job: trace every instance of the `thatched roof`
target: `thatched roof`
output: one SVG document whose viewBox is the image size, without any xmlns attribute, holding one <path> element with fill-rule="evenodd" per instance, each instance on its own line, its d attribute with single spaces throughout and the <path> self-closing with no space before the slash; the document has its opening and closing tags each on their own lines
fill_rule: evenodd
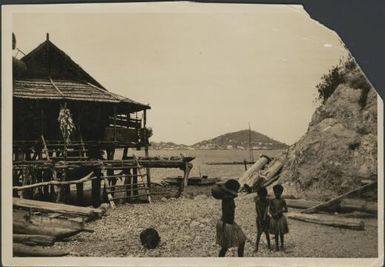
<svg viewBox="0 0 385 267">
<path fill-rule="evenodd" d="M 65 80 L 41 79 L 29 79 L 27 80 L 16 80 L 14 84 L 14 89 L 13 93 L 14 97 L 19 98 L 41 100 L 65 100 L 80 101 L 103 102 L 128 104 L 132 104 L 131 110 L 136 111 L 147 109 L 150 107 L 140 103 L 107 91 L 107 90 L 101 88 L 90 83 L 84 83 Z"/>
<path fill-rule="evenodd" d="M 14 89 L 13 94 L 15 98 L 42 100 L 60 100 L 87 101 L 113 103 L 124 105 L 129 105 L 128 108 L 133 111 L 138 111 L 151 108 L 149 106 L 132 100 L 108 91 L 90 75 L 76 63 L 63 51 L 56 46 L 48 39 L 45 41 L 21 59 L 26 64 L 27 68 L 22 77 L 17 77 L 14 82 Z"/>
</svg>

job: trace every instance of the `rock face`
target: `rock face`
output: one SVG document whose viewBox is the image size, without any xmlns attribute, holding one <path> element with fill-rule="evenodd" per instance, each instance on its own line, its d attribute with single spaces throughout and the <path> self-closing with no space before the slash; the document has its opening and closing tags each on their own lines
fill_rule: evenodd
<svg viewBox="0 0 385 267">
<path fill-rule="evenodd" d="M 357 81 L 362 81 L 363 75 L 357 71 L 344 71 L 345 82 L 341 83 L 323 105 L 316 110 L 306 133 L 299 141 L 290 147 L 282 157 L 286 161 L 281 177 L 282 181 L 294 186 L 294 188 L 298 195 L 321 199 L 329 198 L 359 187 L 362 180 L 377 179 L 377 94 L 374 89 L 367 90 L 366 104 L 360 104 L 365 87 Z"/>
</svg>

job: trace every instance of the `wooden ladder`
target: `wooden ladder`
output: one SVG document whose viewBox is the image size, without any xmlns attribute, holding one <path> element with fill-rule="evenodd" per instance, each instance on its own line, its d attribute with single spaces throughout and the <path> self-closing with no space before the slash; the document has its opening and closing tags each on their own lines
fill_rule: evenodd
<svg viewBox="0 0 385 267">
<path fill-rule="evenodd" d="M 140 177 L 141 177 L 141 181 L 144 185 L 145 194 L 147 195 L 148 202 L 151 203 L 151 196 L 150 191 L 148 186 L 147 181 L 145 181 L 144 177 L 147 177 L 147 174 L 142 174 L 142 171 L 141 171 L 143 168 L 139 162 L 139 161 L 135 154 L 134 157 L 133 155 L 134 159 L 136 162 L 137 166 L 136 166 L 139 178 Z"/>
<path fill-rule="evenodd" d="M 137 157 L 134 154 L 133 158 L 136 162 L 136 166 L 131 168 L 136 170 L 136 173 L 132 174 L 127 174 L 133 177 L 140 177 L 141 181 L 136 180 L 135 184 L 133 183 L 126 184 L 120 185 L 109 186 L 109 181 L 107 180 L 113 176 L 105 176 L 103 178 L 106 191 L 108 200 L 112 208 L 116 207 L 114 200 L 121 199 L 130 199 L 139 197 L 146 196 L 149 203 L 152 203 L 151 194 L 146 180 L 145 182 L 145 178 L 148 174 L 142 173 L 143 166 L 140 163 Z M 120 197 L 112 196 L 112 188 L 114 188 L 114 193 L 121 192 L 125 192 L 130 191 L 130 195 L 126 195 L 125 197 Z M 137 188 L 136 190 L 144 190 L 145 194 L 133 195 L 132 197 L 131 193 L 136 189 L 133 189 L 139 185 L 143 185 L 139 189 Z"/>
</svg>

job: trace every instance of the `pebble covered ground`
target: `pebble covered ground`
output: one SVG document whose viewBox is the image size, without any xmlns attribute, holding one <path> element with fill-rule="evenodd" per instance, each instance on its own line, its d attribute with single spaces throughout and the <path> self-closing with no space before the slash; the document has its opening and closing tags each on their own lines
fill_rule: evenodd
<svg viewBox="0 0 385 267">
<path fill-rule="evenodd" d="M 149 204 L 119 204 L 115 210 L 109 209 L 101 219 L 87 223 L 87 228 L 94 229 L 94 233 L 83 232 L 74 236 L 63 242 L 57 242 L 53 247 L 70 251 L 72 256 L 117 257 L 216 257 L 220 248 L 215 243 L 215 227 L 220 214 L 220 201 L 204 194 L 194 196 L 188 195 L 180 198 L 161 199 Z M 253 198 L 236 198 L 236 221 L 242 228 L 250 240 L 246 243 L 245 252 L 245 257 L 277 257 L 281 256 L 288 257 L 377 257 L 377 219 L 365 219 L 365 231 L 358 231 L 338 228 L 297 221 L 289 219 L 289 225 L 290 233 L 285 236 L 286 252 L 275 252 L 267 249 L 266 242 L 263 237 L 259 252 L 254 252 L 255 236 L 256 231 L 255 222 L 255 208 Z M 149 227 L 156 228 L 162 238 L 160 244 L 156 249 L 148 250 L 141 245 L 139 237 L 140 232 Z M 236 256 L 236 249 L 231 249 L 226 256 Z"/>
</svg>

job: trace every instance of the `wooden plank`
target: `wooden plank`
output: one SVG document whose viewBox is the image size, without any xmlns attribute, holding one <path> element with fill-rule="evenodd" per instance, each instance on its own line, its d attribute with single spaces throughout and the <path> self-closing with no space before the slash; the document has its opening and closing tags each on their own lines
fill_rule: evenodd
<svg viewBox="0 0 385 267">
<path fill-rule="evenodd" d="M 303 213 L 308 213 L 306 214 L 313 213 L 314 213 L 322 209 L 326 209 L 329 207 L 339 204 L 341 201 L 343 199 L 353 194 L 361 192 L 377 184 L 377 181 L 373 181 L 375 182 L 370 183 L 348 192 L 341 195 L 328 201 L 314 206 L 305 210 L 301 211 Z"/>
<path fill-rule="evenodd" d="M 18 243 L 22 243 L 22 244 L 34 246 L 35 245 L 48 246 L 52 246 L 55 242 L 55 238 L 54 236 L 44 235 L 38 235 L 32 234 L 34 235 L 28 234 L 15 234 L 14 232 L 13 237 L 13 242 Z"/>
<path fill-rule="evenodd" d="M 27 221 L 31 223 L 42 228 L 49 227 L 55 227 L 66 228 L 84 231 L 89 232 L 93 232 L 92 230 L 88 229 L 85 228 L 84 219 L 81 221 L 70 220 L 65 218 L 60 218 L 57 216 L 48 216 L 31 214 L 28 212 L 21 210 L 14 210 L 13 213 L 13 220 L 24 221 L 29 220 Z"/>
<path fill-rule="evenodd" d="M 28 209 L 32 209 L 49 212 L 55 212 L 68 215 L 75 216 L 80 216 L 93 217 L 101 215 L 103 213 L 101 209 L 95 208 L 82 207 L 65 204 L 63 204 L 48 202 L 34 200 L 15 198 L 14 196 L 13 201 L 13 207 L 19 207 Z"/>
<path fill-rule="evenodd" d="M 377 214 L 377 204 L 373 203 L 369 203 L 363 200 L 358 200 L 354 201 L 354 200 L 345 199 L 338 203 L 333 206 L 330 206 L 319 209 L 323 211 L 328 211 L 335 212 L 333 211 L 346 212 L 351 212 L 355 211 L 364 212 L 372 214 Z M 288 207 L 302 209 L 307 209 L 311 208 L 315 206 L 319 206 L 323 202 L 310 200 L 300 199 L 285 199 Z"/>
<path fill-rule="evenodd" d="M 92 180 L 92 177 L 93 171 L 86 176 L 78 180 L 62 181 L 55 180 L 44 182 L 37 183 L 28 185 L 18 186 L 14 186 L 12 189 L 17 191 L 44 186 L 51 185 L 65 185 L 82 183 L 89 180 Z"/>
<path fill-rule="evenodd" d="M 332 215 L 320 214 L 312 214 L 292 213 L 288 213 L 287 216 L 291 219 L 317 224 L 324 225 L 341 228 L 356 230 L 364 230 L 364 223 L 362 220 L 350 218 L 345 218 L 337 217 Z"/>
<path fill-rule="evenodd" d="M 293 208 L 301 209 L 305 209 L 318 205 L 323 202 L 310 200 L 300 199 L 285 199 L 286 202 L 288 207 Z"/>
<path fill-rule="evenodd" d="M 59 227 L 52 227 L 46 226 L 42 227 L 41 225 L 35 224 L 29 221 L 25 220 L 14 219 L 13 222 L 13 233 L 18 234 L 30 234 L 45 235 L 52 236 L 59 240 L 68 237 L 72 236 L 82 231 L 82 229 L 78 229 Z"/>
<path fill-rule="evenodd" d="M 13 243 L 13 256 L 16 257 L 56 257 L 65 256 L 69 254 L 69 252 L 64 251 L 56 249 L 44 247 L 35 247 L 22 244 L 18 243 Z"/>
</svg>

